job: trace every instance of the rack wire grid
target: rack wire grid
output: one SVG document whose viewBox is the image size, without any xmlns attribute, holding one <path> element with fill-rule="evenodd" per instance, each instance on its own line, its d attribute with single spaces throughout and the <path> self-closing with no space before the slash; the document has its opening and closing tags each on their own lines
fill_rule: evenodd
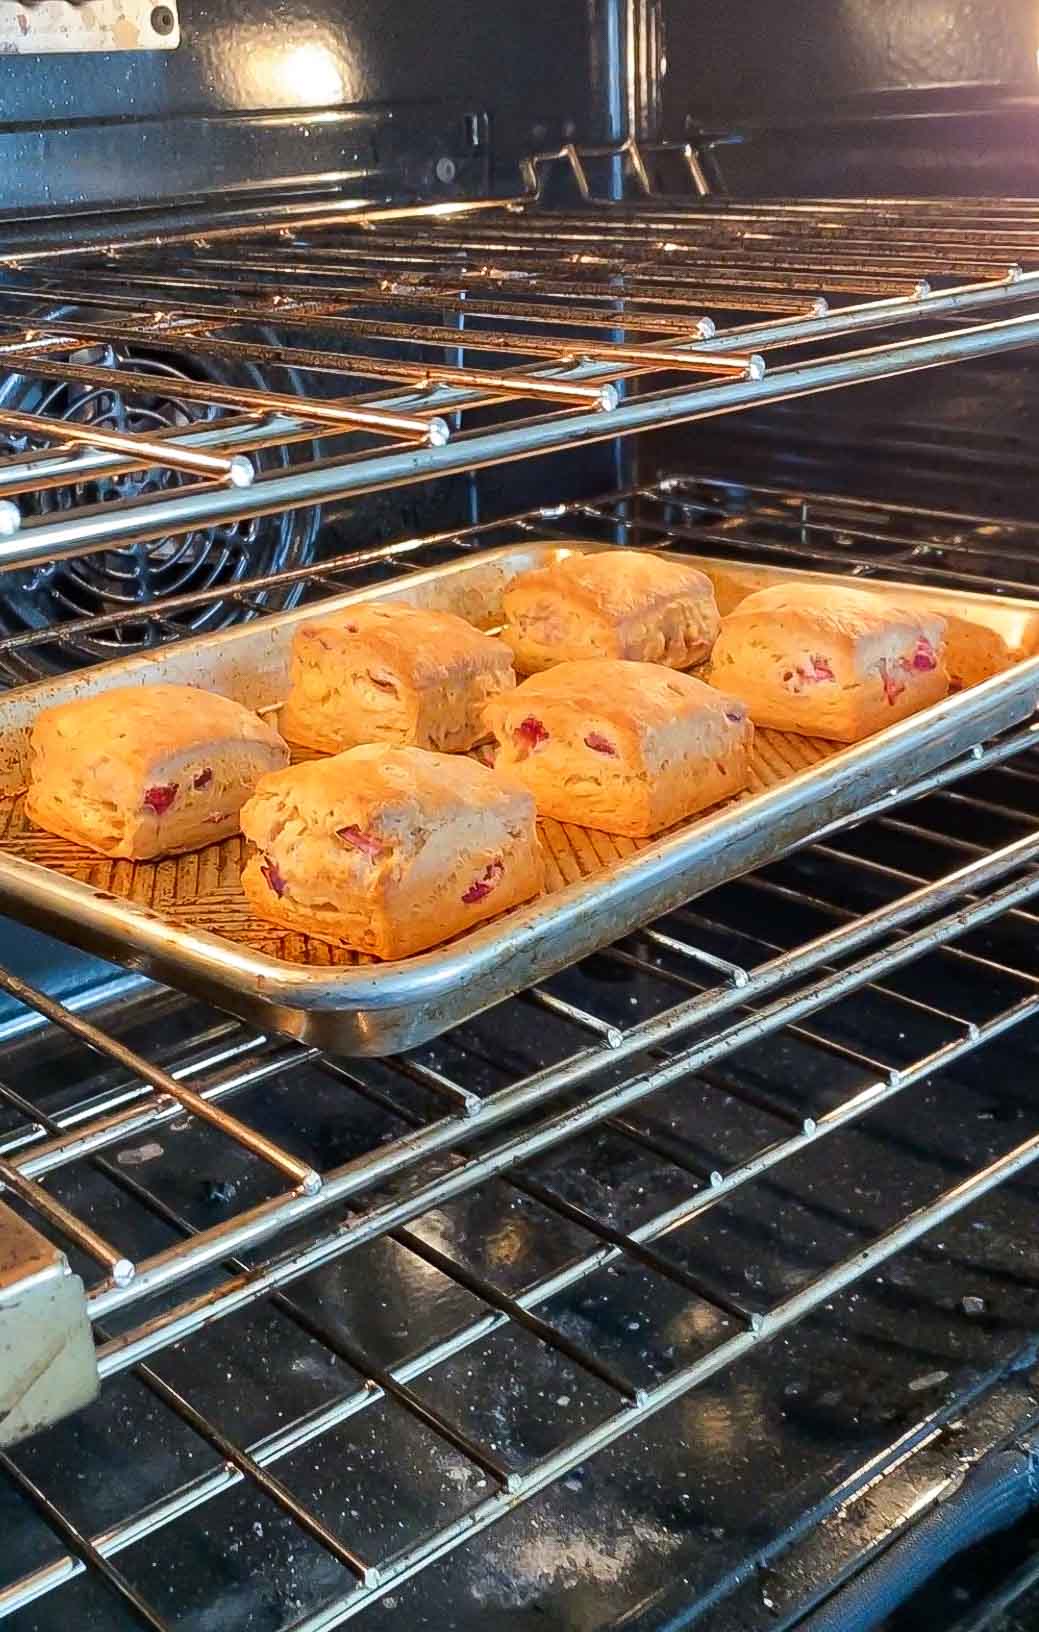
<svg viewBox="0 0 1039 1632">
<path fill-rule="evenodd" d="M 416 206 L 272 206 L 235 225 L 112 236 L 39 247 L 9 239 L 0 249 L 0 358 L 25 379 L 81 394 L 85 407 L 60 417 L 0 404 L 0 431 L 18 446 L 0 465 L 0 560 L 24 565 L 145 542 L 615 437 L 1031 344 L 1039 337 L 1039 209 L 1022 200 L 757 201 L 709 198 L 594 202 L 579 152 L 562 150 L 586 198 L 580 209 L 554 212 L 540 194 L 544 165 L 531 161 L 529 196 Z M 154 374 L 125 359 L 144 344 L 155 357 L 193 358 L 198 378 L 179 377 L 173 423 L 105 419 L 105 395 L 147 408 L 162 397 Z M 302 391 L 206 380 L 206 369 L 218 366 L 294 376 Z M 297 448 L 292 468 L 260 466 L 262 450 Z M 647 156 L 630 142 L 619 152 L 648 186 Z M 148 479 L 98 496 L 98 483 L 142 475 Z"/>
<path fill-rule="evenodd" d="M 294 1589 L 250 1604 L 248 1625 L 311 1632 L 398 1611 L 407 1583 L 552 1487 L 578 1488 L 590 1458 L 706 1389 L 909 1248 L 1028 1169 L 1039 1155 L 1039 1127 L 1014 1084 L 1035 1058 L 1039 989 L 1034 902 L 1039 893 L 1039 727 L 1027 726 L 904 790 L 904 803 L 826 829 L 796 853 L 711 894 L 439 1040 L 391 1061 L 340 1061 L 244 1026 L 153 985 L 120 976 L 102 1006 L 80 1013 L 0 971 L 0 988 L 25 1007 L 0 1050 L 0 1178 L 17 1208 L 60 1244 L 86 1281 L 103 1385 L 99 1405 L 3 1456 L 0 1616 L 45 1629 L 87 1614 L 92 1592 L 109 1595 L 103 1626 L 201 1627 L 235 1584 L 263 1582 L 273 1537 L 295 1563 Z M 326 596 L 373 568 L 405 574 L 441 557 L 535 533 L 718 552 L 993 586 L 993 529 L 982 519 L 678 478 L 652 487 L 330 561 L 303 573 L 307 595 Z M 785 1249 L 822 1176 L 849 1164 L 854 1178 L 831 1250 L 792 1263 Z M 620 1364 L 594 1310 L 637 1282 L 638 1362 Z M 1035 525 L 1002 523 L 997 548 L 1015 592 L 1033 588 Z M 896 1177 L 888 1117 L 917 1133 L 929 1164 Z M 390 1253 L 401 1297 L 392 1317 L 377 1317 Z M 26 660 L 24 637 L 1 644 L 4 663 Z M 118 628 L 120 615 L 88 621 L 95 636 Z M 1000 1092 L 1016 1103 L 1014 1116 L 992 1116 Z M 147 612 L 166 639 L 163 607 Z"/>
</svg>

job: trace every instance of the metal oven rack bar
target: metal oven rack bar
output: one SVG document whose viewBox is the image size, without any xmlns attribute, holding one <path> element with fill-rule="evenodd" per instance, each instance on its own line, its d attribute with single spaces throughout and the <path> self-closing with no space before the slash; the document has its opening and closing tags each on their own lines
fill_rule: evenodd
<svg viewBox="0 0 1039 1632">
<path fill-rule="evenodd" d="M 698 1294 L 739 1321 L 739 1328 L 706 1357 L 651 1389 L 635 1389 L 624 1377 L 610 1377 L 592 1352 L 581 1354 L 537 1312 L 555 1296 L 625 1254 L 650 1263 L 660 1273 L 669 1274 L 667 1263 L 651 1252 L 653 1243 L 694 1220 L 733 1191 L 1037 1014 L 1039 998 L 1034 991 L 981 1023 L 945 1016 L 956 1036 L 911 1064 L 866 1075 L 860 1088 L 837 1108 L 733 1168 L 695 1177 L 690 1196 L 626 1235 L 581 1218 L 599 1244 L 584 1258 L 515 1299 L 502 1297 L 493 1285 L 466 1273 L 461 1283 L 483 1299 L 488 1312 L 446 1342 L 386 1372 L 339 1337 L 322 1336 L 368 1379 L 361 1388 L 245 1450 L 226 1443 L 218 1428 L 170 1390 L 144 1361 L 170 1343 L 183 1341 L 195 1326 L 275 1291 L 286 1314 L 295 1312 L 283 1289 L 318 1265 L 383 1231 L 456 1279 L 463 1271 L 406 1229 L 407 1222 L 462 1189 L 501 1173 L 579 1131 L 583 1122 L 613 1116 L 664 1086 L 723 1059 L 743 1042 L 824 1012 L 828 1004 L 988 920 L 992 920 L 1039 895 L 1039 874 L 1032 868 L 1014 884 L 995 890 L 976 908 L 955 911 L 895 945 L 857 960 L 852 966 L 683 1051 L 619 1089 L 600 1091 L 578 1122 L 565 1115 L 471 1162 L 401 1203 L 387 1205 L 315 1239 L 305 1252 L 250 1270 L 241 1265 L 220 1295 L 102 1345 L 99 1364 L 104 1378 L 132 1365 L 150 1390 L 219 1452 L 224 1464 L 113 1530 L 86 1541 L 59 1530 L 70 1549 L 66 1558 L 0 1594 L 0 1614 L 9 1612 L 116 1554 L 245 1479 L 283 1507 L 293 1499 L 267 1469 L 389 1394 L 490 1475 L 496 1488 L 447 1531 L 439 1530 L 398 1558 L 361 1561 L 343 1538 L 322 1536 L 358 1579 L 358 1584 L 298 1625 L 332 1628 L 451 1547 L 461 1544 L 646 1418 L 801 1317 L 1039 1156 L 1039 1136 L 1029 1138 L 905 1220 L 848 1261 L 839 1262 L 796 1295 L 768 1309 L 742 1308 L 724 1295 L 698 1285 Z M 512 1472 L 482 1446 L 468 1444 L 464 1432 L 414 1400 L 409 1386 L 509 1322 L 519 1322 L 612 1387 L 618 1398 L 617 1411 L 521 1476 Z M 521 1177 L 515 1182 L 548 1208 L 573 1215 L 565 1200 Z M 1001 864 L 994 858 L 960 880 L 962 890 L 975 893 L 982 873 Z M 311 1536 L 321 1533 L 314 1515 L 292 1511 Z M 348 1074 L 358 1093 L 379 1098 L 379 1089 Z M 5 1460 L 6 1470 L 24 1492 L 15 1461 Z M 109 1177 L 126 1182 L 117 1166 L 106 1164 Z M 814 954 L 840 952 L 839 939 Z M 601 1049 L 603 1066 L 612 1060 L 608 1045 Z"/>
<path fill-rule="evenodd" d="M 116 445 L 96 434 L 92 450 L 37 451 L 0 461 L 7 530 L 0 561 L 24 565 L 455 473 L 1035 343 L 1039 335 L 1039 209 L 1019 201 L 887 201 L 859 212 L 841 203 L 701 200 L 677 206 L 658 200 L 553 213 L 536 197 L 387 210 L 274 211 L 262 222 L 149 239 L 113 238 L 64 251 L 8 242 L 0 256 L 0 357 L 29 376 L 118 390 L 130 401 L 154 391 L 154 380 L 119 366 L 119 347 L 143 334 L 151 348 L 300 372 L 316 382 L 304 395 L 191 381 L 179 395 L 227 417 L 213 425 Z M 177 487 L 99 506 L 76 500 L 57 516 L 18 515 L 17 499 L 47 485 L 166 465 L 179 474 Z M 320 437 L 328 450 L 276 474 L 257 474 L 248 451 Z M 16 428 L 39 444 L 90 440 L 90 424 L 62 435 L 63 423 L 32 415 Z M 880 342 L 854 347 L 854 336 L 874 331 Z M 108 349 L 113 366 L 97 369 L 97 348 Z M 355 441 L 365 431 L 383 439 L 373 447 Z"/>
<path fill-rule="evenodd" d="M 217 601 L 231 602 L 242 617 L 279 609 L 281 595 L 301 593 L 308 599 L 340 594 L 357 585 L 358 575 L 372 569 L 402 575 L 423 570 L 445 556 L 505 546 L 520 537 L 563 541 L 577 537 L 623 542 L 633 547 L 692 547 L 696 552 L 829 571 L 853 570 L 856 576 L 899 577 L 963 590 L 980 589 L 1027 597 L 1037 592 L 1036 574 L 1029 570 L 1039 548 L 1039 523 L 1023 518 L 1001 519 L 994 547 L 989 516 L 917 508 L 741 483 L 735 493 L 723 478 L 668 477 L 653 485 L 607 495 L 602 500 L 555 504 L 495 521 L 353 549 L 323 560 L 89 616 L 69 617 L 48 627 L 0 634 L 0 683 L 20 685 L 46 671 L 48 651 L 75 653 L 86 639 L 95 644 L 98 658 L 120 654 L 122 632 L 132 626 L 140 646 L 159 645 L 179 637 L 173 615 Z M 764 523 L 776 536 L 763 536 Z"/>
<path fill-rule="evenodd" d="M 89 1535 L 10 1453 L 0 1469 L 61 1544 L 61 1555 L 0 1588 L 2 1618 L 87 1574 L 117 1596 L 132 1619 L 155 1628 L 167 1624 L 134 1575 L 135 1550 L 238 1486 L 271 1504 L 342 1573 L 342 1586 L 285 1625 L 308 1632 L 340 1625 L 854 1283 L 1039 1158 L 1039 1130 L 1021 1137 L 783 1297 L 769 1300 L 676 1262 L 666 1249 L 673 1238 L 897 1100 L 905 1100 L 979 1050 L 1026 1029 L 1039 1013 L 1039 973 L 1021 948 L 1034 942 L 1039 878 L 1039 728 L 1029 726 L 862 813 L 876 842 L 858 844 L 848 822 L 819 833 L 806 853 L 811 888 L 795 894 L 818 928 L 806 938 L 765 907 L 796 893 L 769 871 L 715 892 L 605 956 L 620 971 L 636 973 L 657 998 L 625 1024 L 556 982 L 506 1006 L 531 1005 L 551 1046 L 548 1064 L 517 1075 L 502 1067 L 488 1086 L 468 1063 L 480 1029 L 392 1062 L 340 1062 L 218 1020 L 158 1064 L 109 1033 L 102 1019 L 77 1014 L 4 975 L 0 985 L 45 1018 L 39 1038 L 91 1049 L 109 1063 L 101 1079 L 54 1108 L 10 1081 L 0 1052 L 0 1160 L 20 1180 L 19 1202 L 81 1265 L 89 1256 L 98 1193 L 119 1195 L 153 1241 L 160 1225 L 169 1243 L 142 1255 L 117 1235 L 111 1253 L 134 1271 L 117 1276 L 106 1261 L 87 1292 L 104 1386 L 130 1371 L 149 1396 L 217 1457 L 217 1464 Z M 423 1534 L 375 1558 L 293 1489 L 292 1457 L 384 1401 L 411 1418 L 491 1487 L 446 1523 L 431 1512 Z M 336 1398 L 244 1444 L 162 1374 L 163 1356 L 264 1300 L 358 1375 Z M 498 1332 L 520 1331 L 559 1356 L 613 1404 L 521 1470 L 471 1432 L 436 1387 L 451 1362 Z M 318 1311 L 303 1294 L 308 1276 L 383 1238 L 478 1301 L 478 1312 L 438 1342 L 387 1365 Z M 556 1322 L 554 1302 L 615 1263 L 635 1263 L 699 1300 L 717 1333 L 708 1350 L 655 1383 L 636 1382 Z M 503 1185 L 586 1236 L 587 1250 L 515 1293 L 457 1260 L 422 1223 L 437 1209 L 490 1185 Z M 645 546 L 694 538 L 728 503 L 722 484 L 680 481 L 380 552 L 404 572 L 428 549 L 484 547 L 512 531 L 618 533 Z M 212 1124 L 231 1100 L 237 1113 L 222 1145 L 246 1197 L 220 1224 L 201 1223 L 119 1157 L 137 1141 L 201 1105 Z M 572 1201 L 538 1164 L 600 1125 L 687 1177 L 683 1194 L 629 1228 Z M 320 1176 L 320 1187 L 270 1194 L 271 1103 L 292 1104 L 291 1124 L 280 1119 L 282 1160 L 309 1168 L 308 1083 L 332 1083 L 372 1120 L 368 1148 Z M 720 1128 L 727 1104 L 768 1113 L 777 1132 L 736 1159 L 666 1147 L 640 1119 L 640 1109 L 694 1081 L 717 1093 Z M 757 1088 L 727 1063 L 763 1037 L 793 1040 L 821 1058 L 838 1059 L 854 1080 L 835 1102 L 812 1112 Z M 847 547 L 827 540 L 849 525 L 847 504 L 761 490 L 748 503 L 779 514 L 778 530 L 825 567 Z M 868 997 L 927 1027 L 929 1044 L 893 1059 L 882 1044 L 850 1044 L 832 1022 L 837 1006 Z M 981 517 L 926 517 L 930 546 L 946 527 L 955 572 L 985 576 L 990 546 Z M 899 975 L 933 963 L 974 981 L 976 1006 L 906 988 Z M 921 514 L 891 514 L 885 541 L 902 547 L 899 567 L 924 566 Z M 341 587 L 357 555 L 304 570 L 318 592 Z M 883 857 L 886 834 L 915 842 L 928 870 Z M 863 506 L 860 545 L 865 563 L 889 574 L 892 554 L 870 557 L 865 535 L 880 519 Z M 1034 527 L 1007 523 L 1009 559 L 1026 559 Z M 81 1206 L 72 1221 L 37 1204 L 46 1178 L 49 1202 L 74 1192 Z M 759 529 L 748 542 L 726 529 L 730 547 L 770 558 Z M 32 657 L 30 641 L 0 642 L 3 664 Z M 882 903 L 860 914 L 846 904 L 874 888 Z M 119 615 L 88 620 L 94 633 L 118 633 Z M 1016 835 L 993 847 L 988 834 L 996 817 Z M 735 891 L 761 903 L 751 918 L 735 909 Z"/>
</svg>

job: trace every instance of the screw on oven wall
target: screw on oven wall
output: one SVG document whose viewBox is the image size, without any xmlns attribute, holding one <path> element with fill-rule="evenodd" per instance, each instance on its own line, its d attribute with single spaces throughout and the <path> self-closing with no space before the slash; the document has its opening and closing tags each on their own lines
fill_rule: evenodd
<svg viewBox="0 0 1039 1632">
<path fill-rule="evenodd" d="M 150 19 L 153 31 L 159 35 L 166 36 L 173 32 L 175 25 L 175 15 L 168 6 L 160 5 L 153 8 Z"/>
<path fill-rule="evenodd" d="M 448 156 L 444 156 L 437 160 L 435 167 L 435 173 L 438 180 L 444 184 L 450 184 L 456 179 L 457 168 L 453 159 Z"/>
</svg>

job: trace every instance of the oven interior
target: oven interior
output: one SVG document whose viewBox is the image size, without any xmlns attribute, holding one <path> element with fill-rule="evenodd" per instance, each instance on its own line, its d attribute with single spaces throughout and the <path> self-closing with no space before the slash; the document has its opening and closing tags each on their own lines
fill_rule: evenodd
<svg viewBox="0 0 1039 1632">
<path fill-rule="evenodd" d="M 31 1301 L 54 1284 L 0 1258 L 1 1400 L 0 1613 L 18 1632 L 62 1626 L 317 1632 L 339 1626 L 663 1629 L 988 1624 L 1014 1587 L 990 1559 L 911 1597 L 937 1568 L 903 1561 L 962 1498 L 955 1552 L 981 1537 L 985 1511 L 1028 1540 L 1039 1314 L 1035 1229 L 1039 743 L 1027 724 L 902 789 L 898 805 L 842 824 L 422 1047 L 388 1060 L 339 1058 L 270 1033 L 5 918 L 0 966 L 0 1202 L 79 1276 L 100 1389 L 92 1404 L 41 1406 L 34 1373 L 59 1377 Z M 966 7 L 801 6 L 792 26 L 766 5 L 592 4 L 510 18 L 453 3 L 433 39 L 422 8 L 372 9 L 180 8 L 175 51 L 0 58 L 8 105 L 0 278 L 0 675 L 13 687 L 517 540 L 575 538 L 1036 597 L 1034 345 L 1039 336 L 1033 21 L 1024 5 L 971 30 Z M 320 1191 L 295 1188 L 242 1130 L 323 1176 Z"/>
</svg>

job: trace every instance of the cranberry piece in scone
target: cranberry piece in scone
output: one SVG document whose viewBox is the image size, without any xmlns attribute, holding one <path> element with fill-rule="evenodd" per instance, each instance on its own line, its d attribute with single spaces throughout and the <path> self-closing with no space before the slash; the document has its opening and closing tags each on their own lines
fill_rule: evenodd
<svg viewBox="0 0 1039 1632">
<path fill-rule="evenodd" d="M 337 830 L 337 837 L 346 845 L 367 855 L 370 859 L 374 859 L 382 853 L 386 847 L 381 839 L 373 834 L 362 831 L 357 825 L 343 827 Z"/>
<path fill-rule="evenodd" d="M 822 655 L 813 655 L 811 659 L 811 668 L 804 674 L 808 683 L 833 682 L 835 678 L 834 672 L 829 662 Z"/>
<path fill-rule="evenodd" d="M 268 857 L 260 866 L 260 870 L 270 889 L 276 896 L 280 897 L 285 893 L 286 883 L 276 864 Z"/>
<path fill-rule="evenodd" d="M 522 721 L 513 733 L 517 746 L 525 747 L 528 751 L 532 751 L 549 739 L 549 733 L 543 722 L 530 715 Z"/>
<path fill-rule="evenodd" d="M 798 664 L 795 669 L 784 671 L 783 681 L 791 690 L 798 694 L 804 691 L 806 687 L 821 683 L 833 682 L 835 677 L 832 667 L 825 658 L 819 655 L 812 655 L 808 664 Z"/>
<path fill-rule="evenodd" d="M 892 707 L 906 690 L 905 682 L 892 672 L 885 659 L 880 661 L 879 672 L 887 702 Z"/>
<path fill-rule="evenodd" d="M 470 905 L 477 903 L 485 899 L 499 882 L 504 875 L 504 864 L 500 861 L 496 861 L 489 864 L 480 877 L 472 883 L 462 896 L 463 903 Z"/>
<path fill-rule="evenodd" d="M 160 816 L 166 812 L 173 803 L 179 790 L 179 784 L 172 783 L 152 787 L 146 790 L 143 800 L 144 806 Z"/>
</svg>

